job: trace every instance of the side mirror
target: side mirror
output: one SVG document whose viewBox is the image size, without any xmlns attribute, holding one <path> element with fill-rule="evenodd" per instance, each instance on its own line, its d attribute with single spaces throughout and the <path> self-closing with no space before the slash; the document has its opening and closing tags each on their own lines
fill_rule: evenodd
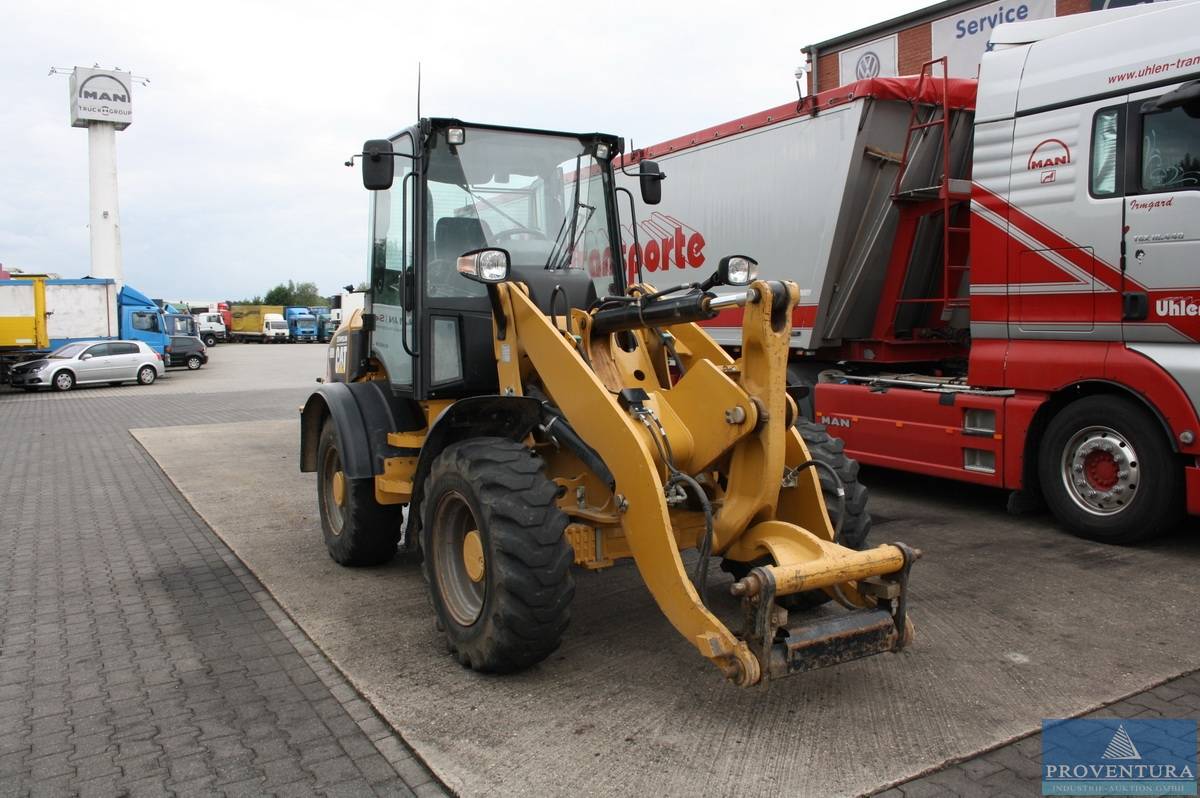
<svg viewBox="0 0 1200 798">
<path fill-rule="evenodd" d="M 510 256 L 506 250 L 498 248 L 484 248 L 465 253 L 457 259 L 457 271 L 465 277 L 474 281 L 491 284 L 503 282 L 508 279 L 510 270 Z"/>
<path fill-rule="evenodd" d="M 363 145 L 362 168 L 362 174 L 364 187 L 369 190 L 389 190 L 393 183 L 394 169 L 393 147 L 389 140 L 367 140 Z"/>
<path fill-rule="evenodd" d="M 80 356 L 80 360 L 83 361 L 89 360 L 93 358 L 93 355 L 89 353 L 85 353 Z"/>
<path fill-rule="evenodd" d="M 643 161 L 640 163 L 639 178 L 641 195 L 644 204 L 655 205 L 661 203 L 661 181 L 666 178 L 655 161 Z"/>
<path fill-rule="evenodd" d="M 722 258 L 719 262 L 717 272 L 715 276 L 717 285 L 738 286 L 747 286 L 757 278 L 758 272 L 758 262 L 747 256 L 735 255 Z"/>
</svg>

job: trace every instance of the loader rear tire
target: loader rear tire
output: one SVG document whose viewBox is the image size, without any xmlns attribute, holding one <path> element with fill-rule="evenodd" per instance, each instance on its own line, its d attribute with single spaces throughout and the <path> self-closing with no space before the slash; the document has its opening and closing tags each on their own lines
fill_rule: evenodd
<svg viewBox="0 0 1200 798">
<path fill-rule="evenodd" d="M 867 507 L 869 498 L 868 490 L 858 479 L 859 463 L 845 455 L 843 441 L 831 436 L 824 425 L 801 418 L 795 424 L 813 460 L 824 463 L 838 473 L 845 495 L 845 516 L 837 543 L 859 551 L 865 548 L 871 527 L 871 517 Z M 800 610 L 811 609 L 831 601 L 831 597 L 823 590 L 812 590 L 781 597 L 778 603 L 788 609 Z M 839 505 L 836 482 L 826 469 L 818 468 L 817 472 L 831 523 L 836 530 L 839 515 Z M 736 579 L 742 579 L 757 563 L 748 564 L 725 560 L 721 567 Z"/>
<path fill-rule="evenodd" d="M 543 474 L 543 460 L 522 444 L 503 438 L 483 437 L 452 444 L 432 464 L 422 505 L 424 514 L 421 530 L 423 569 L 440 627 L 444 630 L 449 647 L 462 665 L 479 671 L 501 673 L 517 671 L 537 663 L 557 649 L 569 621 L 574 584 L 570 569 L 574 551 L 563 535 L 568 519 L 557 506 L 558 486 Z"/>
<path fill-rule="evenodd" d="M 402 528 L 403 512 L 400 505 L 384 505 L 376 502 L 373 479 L 349 479 L 344 477 L 340 455 L 341 445 L 332 419 L 327 419 L 321 431 L 317 456 L 318 502 L 324 541 L 331 558 L 341 565 L 354 567 L 380 565 L 389 561 L 395 556 Z M 341 488 L 334 486 L 340 480 Z"/>
</svg>

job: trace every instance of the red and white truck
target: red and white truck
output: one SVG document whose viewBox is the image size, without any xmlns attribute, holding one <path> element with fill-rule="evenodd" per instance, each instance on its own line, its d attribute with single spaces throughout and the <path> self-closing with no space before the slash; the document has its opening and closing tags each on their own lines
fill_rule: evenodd
<svg viewBox="0 0 1200 798">
<path fill-rule="evenodd" d="M 1092 539 L 1126 543 L 1160 533 L 1200 506 L 1200 4 L 1162 3 L 997 27 L 977 80 L 943 79 L 944 62 L 930 63 L 920 76 L 861 81 L 631 153 L 624 165 L 654 159 L 669 181 L 662 205 L 638 207 L 638 243 L 645 280 L 662 287 L 711 271 L 710 254 L 740 252 L 758 258 L 762 276 L 799 282 L 803 299 L 795 312 L 790 390 L 805 414 L 826 424 L 861 462 L 1013 490 L 1018 502 L 1044 501 L 1066 527 Z M 713 333 L 727 346 L 739 345 L 735 314 L 725 313 Z M 623 246 L 622 266 L 636 270 L 631 228 Z M 610 267 L 599 257 L 589 264 L 593 271 Z"/>
</svg>

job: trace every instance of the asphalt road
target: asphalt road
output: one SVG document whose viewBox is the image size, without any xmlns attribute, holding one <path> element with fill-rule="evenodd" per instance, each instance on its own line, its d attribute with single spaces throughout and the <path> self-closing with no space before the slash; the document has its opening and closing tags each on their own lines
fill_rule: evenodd
<svg viewBox="0 0 1200 798">
<path fill-rule="evenodd" d="M 1164 695 L 1183 696 L 1172 711 L 1195 717 L 1196 678 L 1176 679 L 1200 666 L 1190 612 L 1200 595 L 1194 576 L 1200 554 L 1195 522 L 1171 538 L 1138 548 L 1106 547 L 1072 538 L 1043 516 L 1010 517 L 1001 492 L 878 470 L 863 471 L 873 495 L 874 541 L 902 540 L 926 551 L 912 575 L 912 613 L 919 637 L 909 650 L 784 680 L 765 691 L 730 688 L 666 623 L 629 565 L 579 576 L 571 630 L 560 652 L 538 668 L 510 677 L 482 677 L 457 667 L 440 645 L 418 570 L 400 565 L 350 571 L 333 565 L 321 546 L 312 477 L 297 472 L 297 422 L 279 409 L 277 419 L 136 430 L 136 437 L 195 508 L 301 627 L 449 787 L 464 794 L 735 794 L 770 790 L 811 796 L 867 793 L 898 784 L 910 794 L 1019 794 L 1037 778 L 1036 737 L 1042 718 L 1080 715 L 1131 696 L 1120 711 L 1141 714 Z M 219 372 L 184 375 L 169 388 L 195 377 L 197 395 L 205 393 L 204 378 L 233 386 L 289 385 L 292 414 L 321 365 L 321 352 L 233 345 Z M 234 454 L 238 472 L 254 477 L 230 480 L 228 463 L 193 455 L 206 447 Z M 1171 679 L 1170 694 L 1143 692 Z"/>
</svg>

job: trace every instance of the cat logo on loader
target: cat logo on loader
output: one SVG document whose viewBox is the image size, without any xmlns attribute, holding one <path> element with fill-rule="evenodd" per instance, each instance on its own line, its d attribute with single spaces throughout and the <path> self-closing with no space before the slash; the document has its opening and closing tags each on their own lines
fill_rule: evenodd
<svg viewBox="0 0 1200 798">
<path fill-rule="evenodd" d="M 401 555 L 421 562 L 439 624 L 461 664 L 483 671 L 508 672 L 531 666 L 556 650 L 567 626 L 574 589 L 571 566 L 598 569 L 630 557 L 658 605 L 680 634 L 734 683 L 741 686 L 900 648 L 911 641 L 906 582 L 917 552 L 899 543 L 862 548 L 869 522 L 854 465 L 819 425 L 801 422 L 785 386 L 792 309 L 800 296 L 795 283 L 756 280 L 757 264 L 747 256 L 726 256 L 708 279 L 659 289 L 626 279 L 623 268 L 592 277 L 578 249 L 606 241 L 609 253 L 622 251 L 613 162 L 624 146 L 618 137 L 470 124 L 451 119 L 424 119 L 391 139 L 367 141 L 361 156 L 364 186 L 372 192 L 372 263 L 367 307 L 348 318 L 334 336 L 325 384 L 310 396 L 302 411 L 301 470 L 317 473 L 319 511 L 329 554 L 342 565 L 371 565 Z M 708 607 L 710 558 L 719 556 L 743 609 L 740 632 L 730 628 Z M 728 309 L 741 309 L 743 342 L 739 358 L 730 357 L 698 324 Z M 657 203 L 664 174 L 644 160 L 639 171 L 643 202 Z M 809 618 L 788 611 L 833 600 L 845 610 Z M 698 552 L 690 574 L 681 552 Z"/>
</svg>

